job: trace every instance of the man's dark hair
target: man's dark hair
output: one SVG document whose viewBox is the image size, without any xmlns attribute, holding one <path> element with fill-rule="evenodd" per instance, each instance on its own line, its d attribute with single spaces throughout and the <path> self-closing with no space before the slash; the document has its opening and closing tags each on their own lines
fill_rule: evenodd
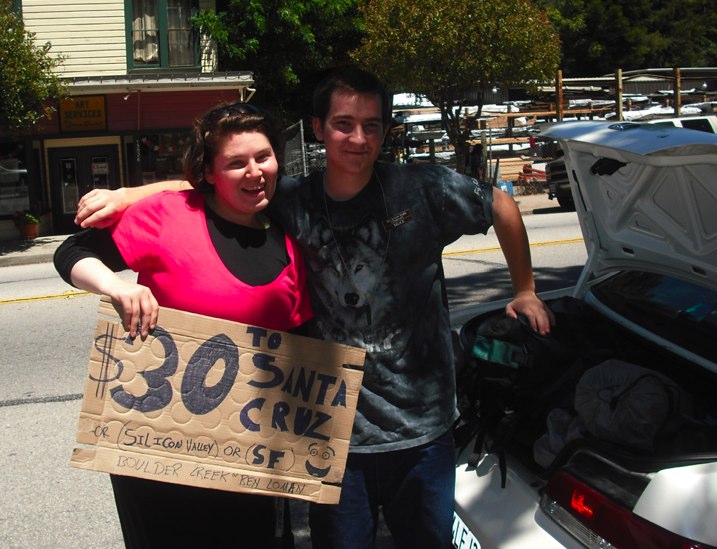
<svg viewBox="0 0 717 549">
<path fill-rule="evenodd" d="M 379 96 L 381 105 L 384 128 L 389 128 L 391 121 L 391 96 L 381 81 L 371 73 L 353 66 L 345 66 L 334 70 L 321 80 L 314 90 L 313 97 L 313 116 L 317 117 L 323 125 L 329 112 L 332 96 L 335 91 L 344 91 L 349 93 L 374 94 Z"/>
</svg>

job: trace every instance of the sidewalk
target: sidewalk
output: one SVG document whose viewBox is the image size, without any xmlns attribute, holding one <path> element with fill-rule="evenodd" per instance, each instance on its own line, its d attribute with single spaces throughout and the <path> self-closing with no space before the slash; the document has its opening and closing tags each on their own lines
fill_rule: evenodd
<svg viewBox="0 0 717 549">
<path fill-rule="evenodd" d="M 0 241 L 0 267 L 52 262 L 54 251 L 66 239 L 68 235 L 57 235 L 55 236 L 42 236 L 32 240 L 22 240 Z M 549 210 L 560 211 L 557 202 L 549 199 L 547 193 L 530 195 L 518 195 L 515 199 L 523 215 L 528 215 L 539 213 L 543 210 Z"/>
<path fill-rule="evenodd" d="M 52 262 L 54 253 L 57 248 L 67 237 L 67 235 L 58 235 L 56 236 L 41 236 L 33 240 L 22 240 L 0 241 L 0 267 L 19 265 L 23 265 Z"/>
</svg>

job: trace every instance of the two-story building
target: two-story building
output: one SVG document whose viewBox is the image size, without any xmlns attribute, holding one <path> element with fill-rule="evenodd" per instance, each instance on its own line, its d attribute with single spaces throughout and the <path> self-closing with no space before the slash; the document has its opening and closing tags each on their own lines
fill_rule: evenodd
<svg viewBox="0 0 717 549">
<path fill-rule="evenodd" d="M 253 93 L 253 74 L 249 72 L 216 72 L 216 48 L 190 26 L 190 16 L 200 10 L 215 9 L 215 0 L 76 0 L 60 3 L 50 0 L 15 0 L 15 8 L 21 12 L 27 30 L 33 33 L 38 44 L 51 43 L 51 54 L 64 57 L 58 73 L 68 84 L 70 99 L 62 102 L 51 120 L 43 120 L 30 135 L 19 140 L 0 135 L 0 239 L 17 239 L 18 233 L 12 222 L 14 211 L 29 209 L 42 215 L 40 234 L 64 234 L 77 230 L 72 222 L 79 197 L 93 188 L 116 188 L 181 177 L 181 150 L 194 118 L 221 101 L 248 101 Z"/>
</svg>

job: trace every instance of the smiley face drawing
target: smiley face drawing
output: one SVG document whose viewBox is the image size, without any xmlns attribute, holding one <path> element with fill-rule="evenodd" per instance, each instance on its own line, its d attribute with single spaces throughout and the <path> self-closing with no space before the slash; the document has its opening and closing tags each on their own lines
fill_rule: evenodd
<svg viewBox="0 0 717 549">
<path fill-rule="evenodd" d="M 312 477 L 322 478 L 327 476 L 331 468 L 331 464 L 327 467 L 321 467 L 310 462 L 313 461 L 315 463 L 320 462 L 324 464 L 332 458 L 335 457 L 335 451 L 329 446 L 322 450 L 319 447 L 319 443 L 311 443 L 309 446 L 309 455 L 305 463 L 306 470 Z"/>
</svg>

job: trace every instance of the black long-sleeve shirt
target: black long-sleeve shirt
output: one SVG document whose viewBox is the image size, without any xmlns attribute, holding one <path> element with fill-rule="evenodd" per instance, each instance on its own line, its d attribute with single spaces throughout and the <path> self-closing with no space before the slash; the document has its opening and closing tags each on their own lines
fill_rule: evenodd
<svg viewBox="0 0 717 549">
<path fill-rule="evenodd" d="M 289 257 L 286 249 L 284 232 L 276 223 L 272 223 L 268 229 L 256 229 L 229 222 L 216 214 L 209 208 L 205 209 L 209 234 L 217 253 L 230 272 L 247 284 L 255 286 L 266 284 L 274 280 L 289 263 Z M 57 250 L 54 257 L 55 268 L 66 283 L 72 284 L 70 274 L 75 264 L 83 258 L 92 257 L 99 259 L 108 267 L 115 272 L 129 268 L 107 229 L 88 229 L 70 236 Z"/>
</svg>

